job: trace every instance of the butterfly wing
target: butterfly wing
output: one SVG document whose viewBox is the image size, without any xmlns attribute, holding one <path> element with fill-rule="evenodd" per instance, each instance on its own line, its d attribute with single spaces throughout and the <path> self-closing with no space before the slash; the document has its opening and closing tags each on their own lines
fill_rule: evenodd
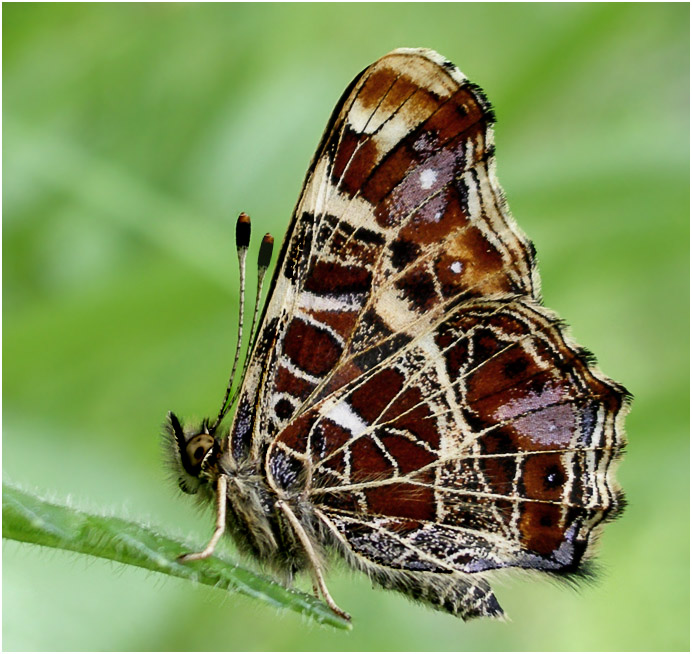
<svg viewBox="0 0 692 654">
<path fill-rule="evenodd" d="M 422 597 L 466 618 L 478 615 L 499 615 L 500 609 L 479 573 L 514 566 L 562 574 L 576 573 L 595 536 L 597 525 L 616 514 L 622 503 L 612 466 L 622 446 L 623 390 L 596 373 L 583 353 L 566 339 L 554 315 L 534 303 L 516 299 L 496 300 L 472 299 L 458 305 L 418 337 L 301 416 L 282 432 L 272 449 L 271 464 L 278 480 L 298 462 L 311 470 L 310 501 L 348 559 L 386 585 L 418 592 Z"/>
<path fill-rule="evenodd" d="M 268 303 L 243 386 L 232 435 L 234 453 L 258 455 L 288 422 L 317 399 L 361 371 L 346 362 L 356 353 L 369 351 L 388 336 L 398 334 L 397 344 L 411 339 L 423 323 L 432 323 L 446 308 L 467 296 L 514 294 L 537 295 L 538 280 L 531 246 L 506 210 L 503 194 L 494 174 L 492 111 L 481 91 L 439 55 L 429 50 L 396 50 L 369 67 L 352 82 L 335 109 L 311 165 L 281 252 Z"/>
<path fill-rule="evenodd" d="M 306 492 L 326 538 L 383 586 L 393 587 L 466 618 L 502 613 L 484 577 L 485 571 L 508 567 L 534 568 L 557 573 L 576 572 L 600 524 L 621 505 L 612 466 L 624 442 L 625 390 L 601 375 L 580 349 L 568 340 L 555 316 L 540 305 L 533 249 L 508 212 L 494 172 L 493 116 L 486 98 L 458 70 L 431 50 L 398 50 L 378 61 L 356 78 L 336 108 L 311 167 L 288 234 L 233 429 L 234 450 L 267 457 L 267 474 L 275 487 Z"/>
</svg>

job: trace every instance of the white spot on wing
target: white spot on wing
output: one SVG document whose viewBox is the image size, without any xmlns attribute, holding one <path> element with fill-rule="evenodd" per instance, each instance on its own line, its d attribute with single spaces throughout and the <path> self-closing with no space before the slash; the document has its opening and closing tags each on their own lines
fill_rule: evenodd
<svg viewBox="0 0 692 654">
<path fill-rule="evenodd" d="M 349 312 L 358 311 L 362 307 L 363 301 L 362 295 L 353 293 L 334 296 L 327 296 L 315 294 L 308 291 L 302 291 L 298 297 L 298 305 L 303 309 L 316 311 L 339 312 Z"/>
<path fill-rule="evenodd" d="M 354 436 L 361 434 L 367 429 L 367 424 L 358 416 L 347 402 L 342 401 L 329 411 L 326 415 L 327 418 L 339 425 L 348 431 Z"/>
<path fill-rule="evenodd" d="M 425 169 L 419 173 L 419 177 L 422 190 L 426 190 L 431 189 L 437 179 L 437 172 L 432 169 Z"/>
<path fill-rule="evenodd" d="M 461 273 L 462 269 L 462 262 L 458 261 L 455 261 L 450 264 L 450 269 L 453 273 L 457 274 Z"/>
</svg>

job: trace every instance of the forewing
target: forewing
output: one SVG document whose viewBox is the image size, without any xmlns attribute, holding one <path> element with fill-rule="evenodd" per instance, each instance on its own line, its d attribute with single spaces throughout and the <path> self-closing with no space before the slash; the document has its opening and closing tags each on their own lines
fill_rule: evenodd
<svg viewBox="0 0 692 654">
<path fill-rule="evenodd" d="M 487 99 L 451 64 L 430 50 L 397 50 L 377 61 L 354 80 L 336 107 L 311 166 L 282 249 L 269 300 L 244 383 L 232 433 L 233 451 L 241 457 L 251 450 L 255 457 L 286 425 L 313 404 L 362 373 L 366 363 L 386 354 L 378 345 L 388 343 L 388 351 L 402 346 L 451 307 L 465 298 L 493 295 L 538 295 L 532 248 L 509 214 L 494 173 L 493 116 Z M 353 357 L 366 352 L 356 364 Z"/>
</svg>

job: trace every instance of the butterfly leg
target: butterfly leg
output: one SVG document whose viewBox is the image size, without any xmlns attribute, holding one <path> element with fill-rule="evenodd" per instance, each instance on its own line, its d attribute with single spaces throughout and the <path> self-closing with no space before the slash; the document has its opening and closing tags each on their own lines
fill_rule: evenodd
<svg viewBox="0 0 692 654">
<path fill-rule="evenodd" d="M 294 512 L 283 500 L 276 501 L 278 508 L 284 513 L 299 538 L 312 565 L 314 582 L 313 587 L 314 589 L 316 584 L 330 609 L 339 616 L 350 621 L 350 615 L 338 607 L 328 591 L 322 572 L 320 563 L 309 537 L 300 523 Z"/>
<path fill-rule="evenodd" d="M 218 476 L 216 500 L 217 500 L 216 523 L 215 529 L 209 542 L 205 548 L 199 552 L 185 554 L 178 557 L 179 562 L 186 562 L 208 558 L 213 552 L 225 529 L 227 494 L 227 477 L 222 474 Z"/>
</svg>

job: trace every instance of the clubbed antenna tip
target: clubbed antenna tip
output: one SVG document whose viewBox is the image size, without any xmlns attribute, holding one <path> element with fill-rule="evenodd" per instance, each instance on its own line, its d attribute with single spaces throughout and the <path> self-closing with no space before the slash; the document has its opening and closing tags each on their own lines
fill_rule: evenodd
<svg viewBox="0 0 692 654">
<path fill-rule="evenodd" d="M 236 245 L 238 249 L 248 248 L 249 247 L 251 231 L 251 224 L 250 217 L 244 212 L 239 215 L 236 226 Z"/>
<path fill-rule="evenodd" d="M 270 263 L 273 250 L 274 239 L 268 232 L 263 238 L 260 248 L 258 258 L 258 268 L 266 270 Z"/>
</svg>

